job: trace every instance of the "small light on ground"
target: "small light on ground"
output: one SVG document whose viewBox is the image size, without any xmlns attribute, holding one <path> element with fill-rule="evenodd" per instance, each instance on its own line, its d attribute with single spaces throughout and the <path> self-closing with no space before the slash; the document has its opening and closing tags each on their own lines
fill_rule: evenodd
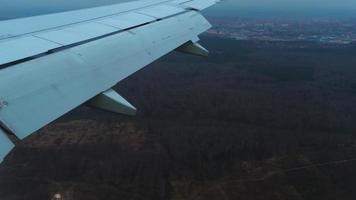
<svg viewBox="0 0 356 200">
<path fill-rule="evenodd" d="M 57 193 L 55 195 L 54 193 L 53 199 L 56 200 L 62 200 L 62 198 L 61 194 Z"/>
</svg>

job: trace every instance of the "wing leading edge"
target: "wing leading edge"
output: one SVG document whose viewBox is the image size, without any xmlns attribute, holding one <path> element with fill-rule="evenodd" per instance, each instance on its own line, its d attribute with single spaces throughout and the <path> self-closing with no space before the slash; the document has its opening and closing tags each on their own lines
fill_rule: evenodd
<svg viewBox="0 0 356 200">
<path fill-rule="evenodd" d="M 184 0 L 162 1 L 144 0 L 120 7 L 120 5 L 76 11 L 88 14 L 98 9 L 99 17 L 97 13 L 90 20 L 87 15 L 84 20 L 62 20 L 60 24 L 56 23 L 52 26 L 46 22 L 42 26 L 40 22 L 57 14 L 67 19 L 70 15 L 82 16 L 74 11 L 64 13 L 0 22 L 0 26 L 19 25 L 24 22 L 28 23 L 32 20 L 36 26 L 29 32 L 13 29 L 0 39 L 0 162 L 14 146 L 13 142 L 7 137 L 9 133 L 19 140 L 24 138 L 61 116 L 84 103 L 103 109 L 119 113 L 133 114 L 137 111 L 133 106 L 114 91 L 110 89 L 123 79 L 171 51 L 176 50 L 197 55 L 207 56 L 208 51 L 198 44 L 198 36 L 211 27 L 210 23 L 201 15 L 199 11 L 214 4 L 216 0 Z"/>
</svg>

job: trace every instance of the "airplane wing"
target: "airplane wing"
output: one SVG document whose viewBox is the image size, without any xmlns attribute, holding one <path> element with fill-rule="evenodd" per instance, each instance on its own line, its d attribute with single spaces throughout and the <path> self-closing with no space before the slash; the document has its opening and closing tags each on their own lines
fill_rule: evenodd
<svg viewBox="0 0 356 200">
<path fill-rule="evenodd" d="M 198 44 L 198 35 L 202 33 L 211 27 L 210 23 L 201 15 L 200 11 L 214 4 L 219 0 L 141 0 L 132 2 L 94 8 L 4 21 L 0 21 L 0 162 L 19 140 L 24 138 L 68 112 L 84 103 L 103 109 L 119 113 L 130 114 L 135 114 L 136 110 L 132 105 L 111 88 L 125 78 L 166 54 L 174 50 L 204 56 L 209 52 Z"/>
</svg>

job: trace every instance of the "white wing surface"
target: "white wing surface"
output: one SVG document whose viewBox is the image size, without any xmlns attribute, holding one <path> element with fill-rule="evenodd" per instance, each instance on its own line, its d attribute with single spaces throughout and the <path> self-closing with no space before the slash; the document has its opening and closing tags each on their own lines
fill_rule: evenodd
<svg viewBox="0 0 356 200">
<path fill-rule="evenodd" d="M 177 49 L 181 51 L 198 55 L 206 55 L 207 51 L 197 43 L 199 35 L 211 27 L 210 23 L 201 15 L 200 11 L 216 3 L 215 0 L 143 0 L 132 2 L 68 12 L 4 21 L 0 21 L 0 162 L 13 147 L 16 141 L 24 138 L 73 109 L 86 102 L 92 106 L 119 113 L 134 114 L 136 110 L 132 105 L 111 89 L 117 83 L 155 60 L 172 51 Z"/>
</svg>

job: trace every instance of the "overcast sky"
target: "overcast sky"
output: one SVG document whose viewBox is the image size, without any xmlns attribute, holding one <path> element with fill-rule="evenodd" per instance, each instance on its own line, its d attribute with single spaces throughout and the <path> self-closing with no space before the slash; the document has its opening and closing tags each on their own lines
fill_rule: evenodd
<svg viewBox="0 0 356 200">
<path fill-rule="evenodd" d="M 334 9 L 349 9 L 351 8 L 356 9 L 356 0 L 228 0 L 224 3 L 228 6 L 250 8 L 258 8 L 279 9 Z"/>
<path fill-rule="evenodd" d="M 252 17 L 250 16 L 265 17 L 282 17 L 326 17 L 335 18 L 339 17 L 356 18 L 356 0 L 227 0 L 218 5 L 208 9 L 208 14 L 212 15 L 225 16 L 245 16 Z"/>
<path fill-rule="evenodd" d="M 312 12 L 319 12 L 323 11 L 327 12 L 332 11 L 348 11 L 352 10 L 356 11 L 356 0 L 227 0 L 216 7 L 211 8 L 208 13 L 224 15 L 223 14 L 227 13 L 230 15 L 245 11 L 263 10 L 286 11 L 297 11 L 301 12 L 305 11 Z M 7 18 L 37 14 L 62 11 L 69 9 L 75 9 L 116 3 L 128 1 L 130 0 L 0 0 L 0 18 Z"/>
</svg>

